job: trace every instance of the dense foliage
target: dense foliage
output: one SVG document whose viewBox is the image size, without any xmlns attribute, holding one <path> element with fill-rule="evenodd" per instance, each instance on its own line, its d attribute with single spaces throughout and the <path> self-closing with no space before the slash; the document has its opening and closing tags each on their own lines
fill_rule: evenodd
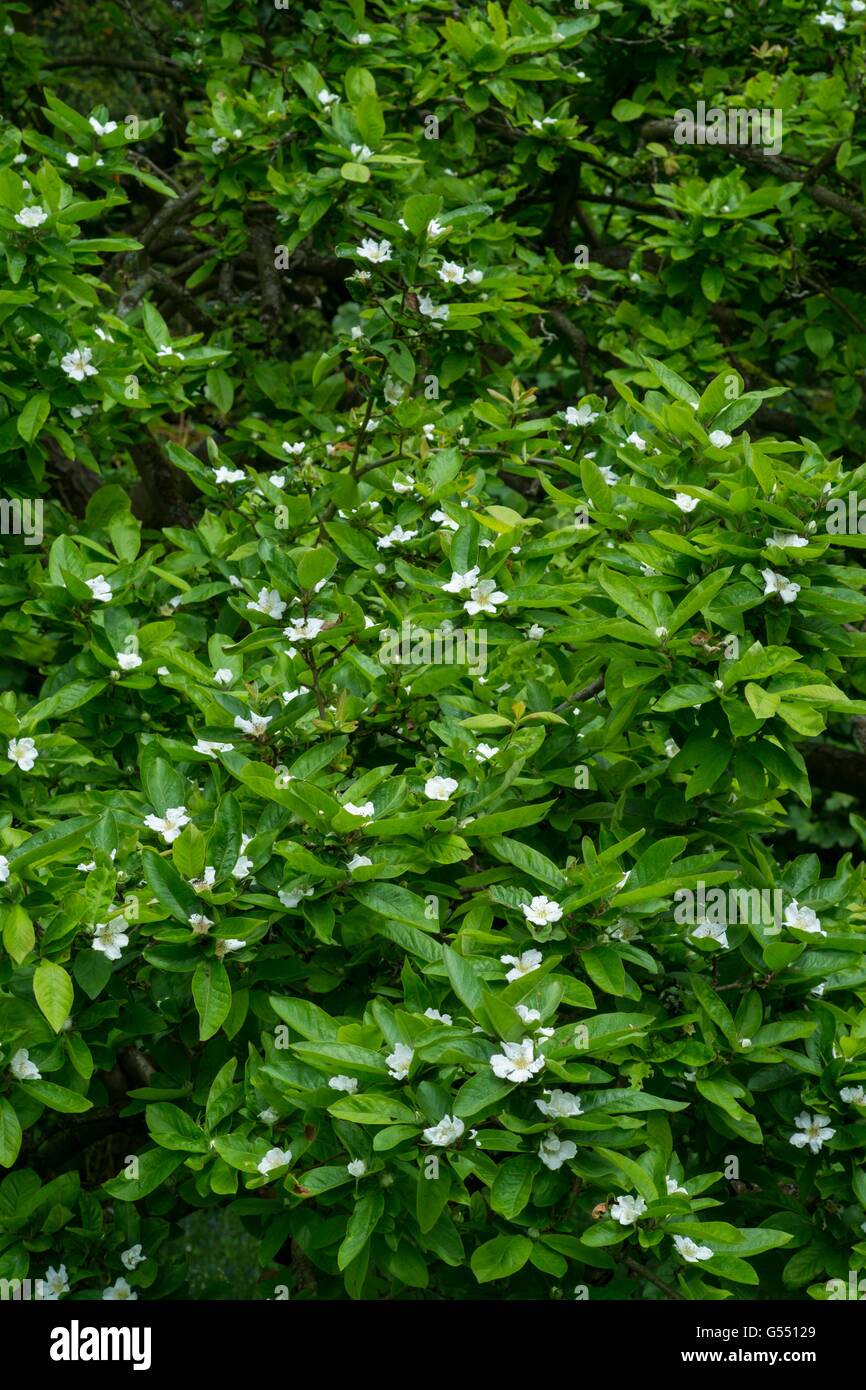
<svg viewBox="0 0 866 1390">
<path fill-rule="evenodd" d="M 443 0 L 326 0 L 314 7 L 221 0 L 142 7 L 101 2 L 64 11 L 0 2 L 0 242 L 0 450 L 3 456 L 0 849 L 0 1279 L 44 1279 L 46 1297 L 189 1297 L 182 1222 L 198 1209 L 231 1212 L 257 1240 L 261 1298 L 824 1298 L 866 1262 L 866 960 L 862 879 L 866 618 L 857 489 L 866 476 L 863 102 L 866 5 L 650 0 L 450 5 Z M 699 106 L 781 112 L 782 146 L 678 142 L 679 114 Z"/>
</svg>

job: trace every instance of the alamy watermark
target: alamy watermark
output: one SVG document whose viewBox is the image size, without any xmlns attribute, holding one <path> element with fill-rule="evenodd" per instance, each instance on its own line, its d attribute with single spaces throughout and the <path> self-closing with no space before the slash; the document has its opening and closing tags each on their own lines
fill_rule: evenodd
<svg viewBox="0 0 866 1390">
<path fill-rule="evenodd" d="M 0 502 L 0 535 L 23 535 L 25 545 L 39 545 L 43 539 L 43 502 L 41 498 L 8 499 L 2 498 Z"/>
<path fill-rule="evenodd" d="M 779 933 L 783 923 L 783 894 L 781 889 L 736 888 L 708 887 L 701 879 L 694 889 L 681 888 L 674 892 L 674 921 L 679 925 L 725 927 L 739 923 L 762 926 L 770 934 Z"/>
<path fill-rule="evenodd" d="M 449 665 L 466 666 L 472 675 L 483 675 L 487 669 L 487 634 L 484 628 L 466 630 L 452 627 L 447 623 L 438 628 L 430 630 L 414 626 L 404 619 L 399 630 L 385 627 L 380 634 L 380 649 L 378 655 L 379 663 L 422 666 L 431 665 Z"/>
<path fill-rule="evenodd" d="M 675 128 L 674 139 L 677 144 L 704 145 L 757 145 L 763 147 L 764 155 L 778 155 L 782 149 L 783 127 L 783 111 L 778 108 L 757 108 L 734 107 L 726 109 L 713 107 L 708 110 L 704 101 L 699 99 L 696 110 L 680 109 L 674 113 Z"/>
</svg>

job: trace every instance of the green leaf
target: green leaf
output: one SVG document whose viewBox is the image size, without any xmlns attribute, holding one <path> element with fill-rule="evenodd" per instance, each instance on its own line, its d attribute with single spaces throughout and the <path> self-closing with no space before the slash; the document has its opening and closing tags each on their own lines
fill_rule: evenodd
<svg viewBox="0 0 866 1390">
<path fill-rule="evenodd" d="M 17 429 L 20 436 L 26 443 L 33 443 L 40 433 L 48 418 L 51 408 L 51 402 L 50 395 L 46 392 L 39 392 L 30 398 L 17 419 Z"/>
<path fill-rule="evenodd" d="M 357 1124 L 367 1124 L 384 1125 L 418 1123 L 414 1111 L 395 1098 L 379 1093 L 364 1093 L 353 1095 L 348 1095 L 333 1103 L 329 1108 L 329 1113 L 336 1118 L 351 1121 Z"/>
<path fill-rule="evenodd" d="M 496 1176 L 490 1190 L 490 1208 L 509 1220 L 513 1220 L 525 1207 L 529 1200 L 534 1179 L 539 1170 L 538 1158 L 522 1156 L 504 1160 L 498 1167 Z"/>
<path fill-rule="evenodd" d="M 364 1195 L 356 1204 L 347 1224 L 346 1233 L 338 1251 L 337 1262 L 340 1270 L 345 1270 L 366 1246 L 384 1211 L 384 1197 L 382 1193 L 377 1192 Z"/>
<path fill-rule="evenodd" d="M 162 1148 L 187 1152 L 207 1152 L 209 1142 L 203 1132 L 186 1113 L 177 1106 L 167 1103 L 159 1103 L 146 1106 L 146 1123 L 152 1139 Z"/>
<path fill-rule="evenodd" d="M 22 1129 L 15 1109 L 6 1098 L 0 1096 L 0 1166 L 10 1168 L 14 1164 L 19 1152 L 22 1140 Z"/>
<path fill-rule="evenodd" d="M 515 1274 L 525 1265 L 531 1254 L 533 1243 L 528 1237 L 516 1236 L 499 1236 L 478 1247 L 473 1253 L 470 1263 L 478 1283 L 482 1284 L 510 1277 Z"/>
<path fill-rule="evenodd" d="M 125 1176 L 136 1169 L 126 1158 L 126 1166 L 118 1176 L 104 1183 L 103 1189 L 108 1195 L 116 1200 L 131 1202 L 137 1201 L 164 1185 L 173 1172 L 184 1162 L 184 1154 L 158 1148 L 148 1150 L 136 1158 L 138 1176 Z"/>
<path fill-rule="evenodd" d="M 191 915 L 203 912 L 201 901 L 189 884 L 182 879 L 171 862 L 152 849 L 146 848 L 141 851 L 142 871 L 148 884 L 161 906 L 177 920 L 188 927 Z"/>
<path fill-rule="evenodd" d="M 43 1080 L 34 1080 L 20 1083 L 24 1091 L 42 1104 L 61 1113 L 82 1113 L 92 1108 L 92 1102 L 79 1093 L 54 1083 Z"/>
<path fill-rule="evenodd" d="M 33 979 L 34 996 L 43 1014 L 57 1033 L 70 1015 L 74 996 L 74 989 L 72 981 L 64 969 L 52 962 L 42 961 L 36 968 Z"/>
<path fill-rule="evenodd" d="M 199 1040 L 205 1041 L 218 1031 L 230 1011 L 232 999 L 231 986 L 224 965 L 216 959 L 199 962 L 192 977 L 192 990 L 193 998 L 200 1020 Z"/>
<path fill-rule="evenodd" d="M 449 1199 L 452 1179 L 451 1170 L 443 1160 L 439 1160 L 435 1169 L 428 1169 L 426 1163 L 419 1168 L 416 1192 L 416 1217 L 421 1233 L 427 1233 L 435 1226 Z"/>
<path fill-rule="evenodd" d="M 4 948 L 17 966 L 32 952 L 35 943 L 35 932 L 30 918 L 25 909 L 16 903 L 3 910 L 3 924 L 2 931 Z"/>
</svg>

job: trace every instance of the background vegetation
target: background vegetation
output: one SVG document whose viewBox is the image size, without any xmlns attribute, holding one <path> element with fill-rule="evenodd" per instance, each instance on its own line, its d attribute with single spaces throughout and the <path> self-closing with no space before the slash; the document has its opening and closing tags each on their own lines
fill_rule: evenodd
<svg viewBox="0 0 866 1390">
<path fill-rule="evenodd" d="M 250 1275 L 189 1270 L 189 1223 L 212 1233 L 223 1214 L 256 1242 L 256 1296 L 306 1298 L 827 1298 L 827 1283 L 866 1263 L 864 1152 L 864 579 L 856 507 L 864 473 L 864 4 L 600 0 L 587 6 L 331 0 L 314 7 L 223 1 L 0 6 L 0 242 L 0 444 L 5 498 L 44 501 L 44 538 L 3 535 L 0 857 L 0 1163 L 0 1278 L 45 1277 L 64 1298 L 238 1296 Z M 674 894 L 700 884 L 781 893 L 782 931 L 751 920 L 697 936 L 674 918 Z M 782 111 L 783 148 L 677 144 L 676 112 L 698 104 Z M 485 636 L 487 670 L 383 661 L 381 635 L 407 621 L 428 632 L 449 623 Z M 853 494 L 854 534 L 828 530 L 828 504 Z M 526 1039 L 537 1068 L 492 1063 Z"/>
</svg>

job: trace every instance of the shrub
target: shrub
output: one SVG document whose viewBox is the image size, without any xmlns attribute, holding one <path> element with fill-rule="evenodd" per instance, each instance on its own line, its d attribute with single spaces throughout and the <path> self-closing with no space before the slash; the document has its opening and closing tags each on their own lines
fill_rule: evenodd
<svg viewBox="0 0 866 1390">
<path fill-rule="evenodd" d="M 50 61 L 38 21 L 0 40 L 19 64 L 0 144 L 0 224 L 10 285 L 2 293 L 4 504 L 0 1026 L 0 1279 L 47 1278 L 55 1297 L 182 1297 L 189 1286 L 179 1225 L 195 1211 L 228 1212 L 256 1239 L 262 1298 L 755 1298 L 819 1298 L 864 1260 L 863 913 L 859 802 L 845 803 L 838 836 L 809 819 L 813 788 L 862 787 L 863 577 L 854 471 L 838 455 L 862 443 L 863 295 L 850 287 L 850 236 L 864 221 L 845 61 L 860 65 L 864 19 L 851 12 L 843 51 L 804 8 L 745 18 L 734 40 L 720 5 L 602 3 L 564 18 L 549 4 L 472 7 L 328 4 L 305 13 L 210 3 L 155 12 L 145 55 L 118 73 L 120 107 L 89 99 L 103 82 Z M 677 108 L 735 100 L 784 111 L 785 154 L 676 144 Z M 121 117 L 122 98 L 168 113 Z M 686 40 L 696 9 L 706 22 L 697 49 Z M 102 12 L 78 21 L 95 45 Z M 638 56 L 623 96 L 622 53 Z"/>
</svg>

